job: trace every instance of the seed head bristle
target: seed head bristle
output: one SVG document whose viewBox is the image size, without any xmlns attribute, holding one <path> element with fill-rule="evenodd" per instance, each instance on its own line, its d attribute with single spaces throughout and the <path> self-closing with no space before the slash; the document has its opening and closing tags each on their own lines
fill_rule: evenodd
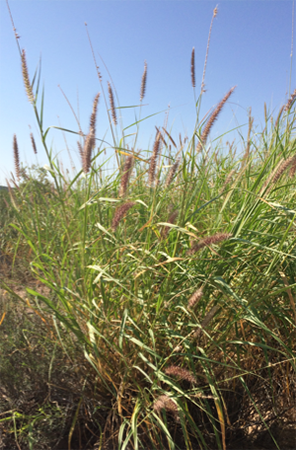
<svg viewBox="0 0 296 450">
<path fill-rule="evenodd" d="M 285 112 L 286 111 L 290 110 L 296 98 L 296 88 L 292 94 L 291 94 L 290 98 L 284 108 L 285 108 Z"/>
<path fill-rule="evenodd" d="M 176 149 L 177 147 L 177 146 L 175 142 L 171 136 L 164 127 L 162 127 L 164 131 L 167 135 L 174 146 Z"/>
<path fill-rule="evenodd" d="M 13 139 L 13 153 L 14 155 L 15 171 L 18 182 L 20 179 L 20 162 L 18 145 L 17 140 L 16 134 L 14 134 Z"/>
<path fill-rule="evenodd" d="M 145 60 L 144 65 L 144 71 L 142 77 L 141 85 L 140 96 L 140 101 L 142 101 L 145 95 L 146 90 L 147 76 L 147 63 Z"/>
<path fill-rule="evenodd" d="M 78 145 L 79 154 L 81 159 L 82 165 L 83 163 L 83 149 L 81 144 L 78 140 L 77 142 L 77 147 Z"/>
<path fill-rule="evenodd" d="M 150 186 L 152 186 L 154 182 L 155 176 L 155 172 L 157 159 L 159 151 L 160 145 L 160 138 L 161 134 L 162 133 L 158 132 L 154 143 L 152 154 L 150 161 L 150 164 L 148 172 L 148 182 Z"/>
<path fill-rule="evenodd" d="M 160 133 L 160 138 L 166 148 L 167 146 L 167 144 L 161 132 L 157 126 L 155 126 L 155 127 L 157 131 L 157 133 Z"/>
<path fill-rule="evenodd" d="M 220 193 L 221 195 L 224 192 L 227 186 L 231 181 L 234 174 L 235 174 L 235 170 L 233 169 L 228 175 L 224 183 Z"/>
<path fill-rule="evenodd" d="M 194 89 L 196 85 L 195 74 L 195 49 L 193 46 L 191 57 L 191 78 L 192 86 Z"/>
<path fill-rule="evenodd" d="M 293 178 L 295 176 L 296 168 L 296 157 L 292 164 L 289 174 L 290 178 Z"/>
<path fill-rule="evenodd" d="M 279 162 L 266 181 L 260 191 L 261 195 L 268 185 L 269 186 L 266 191 L 265 194 L 266 195 L 269 193 L 272 188 L 272 187 L 280 178 L 283 174 L 290 166 L 295 164 L 296 160 L 296 155 L 294 155 L 286 159 L 283 159 Z"/>
<path fill-rule="evenodd" d="M 124 168 L 123 170 L 123 174 L 121 178 L 121 183 L 119 192 L 119 196 L 122 197 L 126 194 L 127 188 L 128 183 L 132 172 L 133 160 L 133 156 L 128 156 L 125 162 Z"/>
<path fill-rule="evenodd" d="M 174 224 L 177 217 L 178 217 L 179 211 L 174 211 L 169 217 L 167 221 L 167 223 Z M 169 226 L 165 226 L 162 231 L 162 237 L 163 239 L 166 238 L 170 230 L 170 228 Z"/>
<path fill-rule="evenodd" d="M 210 236 L 207 237 L 201 240 L 196 244 L 189 250 L 186 253 L 190 255 L 193 254 L 206 246 L 212 245 L 229 239 L 232 237 L 232 233 L 217 233 L 217 234 Z"/>
<path fill-rule="evenodd" d="M 35 140 L 33 134 L 34 133 L 30 133 L 30 137 L 34 153 L 37 154 L 37 150 Z"/>
<path fill-rule="evenodd" d="M 115 107 L 113 92 L 112 88 L 110 83 L 108 81 L 108 85 L 109 99 L 110 105 L 112 117 L 114 124 L 117 125 L 117 119 Z"/>
<path fill-rule="evenodd" d="M 115 232 L 121 220 L 125 215 L 129 209 L 133 207 L 136 203 L 134 202 L 127 202 L 116 209 L 112 222 L 112 230 Z"/>
<path fill-rule="evenodd" d="M 197 289 L 194 293 L 190 298 L 188 302 L 188 309 L 192 309 L 197 305 L 199 301 L 202 297 L 203 296 L 203 292 L 202 288 Z"/>
<path fill-rule="evenodd" d="M 196 149 L 197 153 L 198 153 L 202 150 L 203 144 L 204 146 L 206 142 L 211 129 L 218 116 L 227 100 L 233 92 L 236 86 L 233 86 L 228 92 L 220 102 L 215 109 L 208 120 L 205 126 L 201 136 L 201 142 L 199 142 Z"/>
<path fill-rule="evenodd" d="M 201 333 L 203 328 L 204 328 L 209 324 L 215 315 L 219 308 L 218 304 L 217 306 L 216 304 L 207 314 L 201 324 L 201 326 L 202 328 L 200 328 L 195 332 L 194 337 L 197 338 Z"/>
<path fill-rule="evenodd" d="M 283 112 L 285 109 L 285 105 L 283 105 L 280 110 L 277 118 L 275 124 L 275 129 L 277 128 L 281 117 Z"/>
<path fill-rule="evenodd" d="M 32 103 L 34 102 L 34 96 L 31 84 L 30 83 L 28 70 L 26 60 L 26 54 L 24 49 L 23 48 L 21 57 L 22 65 L 22 74 L 25 87 L 28 98 L 31 104 Z"/>
<path fill-rule="evenodd" d="M 96 135 L 96 125 L 97 107 L 100 95 L 100 93 L 98 93 L 95 97 L 94 99 L 92 113 L 90 119 L 90 130 L 92 127 L 94 135 Z"/>
<path fill-rule="evenodd" d="M 208 37 L 206 53 L 203 71 L 201 86 L 201 96 L 205 91 L 205 78 L 207 63 L 209 50 L 211 35 L 214 18 L 217 16 L 218 12 L 218 7 L 216 6 L 213 11 L 213 14 L 210 26 Z"/>
<path fill-rule="evenodd" d="M 172 166 L 170 169 L 169 174 L 168 172 L 167 178 L 165 183 L 165 187 L 168 187 L 171 183 L 172 182 L 179 165 L 180 161 L 180 159 L 177 159 L 177 160 Z"/>
<path fill-rule="evenodd" d="M 93 128 L 91 128 L 86 138 L 83 150 L 83 169 L 84 173 L 88 173 L 91 165 L 91 161 L 92 151 L 94 145 L 95 139 Z"/>
<path fill-rule="evenodd" d="M 196 383 L 196 379 L 194 375 L 192 375 L 192 373 L 186 369 L 182 368 L 178 366 L 173 366 L 173 365 L 165 369 L 165 373 L 168 375 L 170 375 L 176 377 L 180 379 L 185 380 L 191 383 Z"/>
<path fill-rule="evenodd" d="M 174 416 L 175 420 L 179 422 L 180 420 L 178 413 L 178 407 L 176 403 L 169 397 L 166 395 L 160 395 L 154 403 L 153 407 L 154 411 L 159 412 L 163 409 L 170 413 Z"/>
</svg>

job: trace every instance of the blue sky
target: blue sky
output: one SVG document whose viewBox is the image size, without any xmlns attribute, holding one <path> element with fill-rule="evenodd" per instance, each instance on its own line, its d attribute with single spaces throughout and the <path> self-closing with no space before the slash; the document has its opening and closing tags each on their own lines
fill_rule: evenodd
<svg viewBox="0 0 296 450">
<path fill-rule="evenodd" d="M 196 117 L 193 90 L 191 84 L 190 68 L 191 50 L 195 46 L 196 76 L 196 93 L 199 93 L 210 23 L 217 1 L 129 0 L 76 0 L 9 0 L 10 7 L 18 34 L 20 46 L 26 50 L 29 73 L 31 79 L 42 56 L 42 81 L 45 87 L 44 128 L 54 125 L 78 131 L 74 117 L 58 86 L 62 88 L 80 118 L 83 131 L 87 133 L 94 95 L 101 90 L 94 65 L 84 23 L 86 22 L 102 77 L 106 95 L 109 76 L 100 58 L 100 54 L 108 68 L 116 88 L 121 106 L 138 105 L 141 80 L 145 59 L 148 65 L 147 87 L 142 109 L 142 118 L 170 108 L 168 127 L 174 139 L 178 139 L 179 134 L 192 136 Z M 212 140 L 241 124 L 242 134 L 247 135 L 248 108 L 252 106 L 252 113 L 259 131 L 263 126 L 265 101 L 269 110 L 277 112 L 288 98 L 290 74 L 293 0 L 263 1 L 218 1 L 218 15 L 214 20 L 205 82 L 207 90 L 202 99 L 201 117 L 222 98 L 231 87 L 237 86 L 211 132 Z M 14 167 L 12 147 L 13 134 L 17 135 L 21 160 L 26 165 L 48 163 L 41 144 L 32 106 L 28 102 L 22 80 L 20 59 L 5 0 L 0 0 L 0 184 L 4 184 Z M 63 162 L 65 168 L 71 169 L 65 143 L 65 137 L 76 167 L 80 168 L 75 136 L 52 129 L 48 135 L 48 144 Z M 140 124 L 138 147 L 145 149 L 152 146 L 156 127 L 164 124 L 165 116 L 163 112 Z M 112 144 L 104 102 L 101 95 L 97 119 L 97 136 Z M 124 127 L 130 125 L 139 112 L 138 108 L 121 110 Z M 37 158 L 33 152 L 30 140 L 30 131 L 34 134 L 38 150 Z M 296 88 L 295 62 L 292 69 L 291 92 Z M 108 156 L 113 153 L 106 143 Z M 132 145 L 132 138 L 126 141 Z"/>
</svg>

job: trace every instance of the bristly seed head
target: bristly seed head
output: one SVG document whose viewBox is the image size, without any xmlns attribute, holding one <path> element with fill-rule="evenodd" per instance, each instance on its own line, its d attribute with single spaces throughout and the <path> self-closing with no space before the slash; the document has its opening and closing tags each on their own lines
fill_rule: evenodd
<svg viewBox="0 0 296 450">
<path fill-rule="evenodd" d="M 197 153 L 199 153 L 202 149 L 203 145 L 205 144 L 211 129 L 214 123 L 222 109 L 224 105 L 230 96 L 233 92 L 236 86 L 233 86 L 220 102 L 215 109 L 208 120 L 205 126 L 201 136 L 201 142 L 199 142 L 196 149 Z"/>
<path fill-rule="evenodd" d="M 91 165 L 91 155 L 95 140 L 94 132 L 93 128 L 91 128 L 86 138 L 83 151 L 83 169 L 84 173 L 88 173 Z"/>
<path fill-rule="evenodd" d="M 128 156 L 125 162 L 124 168 L 123 170 L 123 174 L 121 179 L 121 183 L 119 192 L 119 196 L 122 197 L 126 194 L 127 188 L 128 183 L 132 172 L 133 160 L 133 156 Z"/>
<path fill-rule="evenodd" d="M 117 124 L 117 119 L 115 107 L 113 92 L 112 88 L 110 83 L 108 81 L 108 87 L 109 97 L 111 112 L 113 121 L 116 126 Z"/>
<path fill-rule="evenodd" d="M 186 369 L 182 368 L 178 366 L 173 366 L 173 365 L 165 369 L 165 373 L 168 375 L 170 375 L 187 381 L 191 383 L 196 383 L 196 379 L 194 375 L 192 375 L 192 373 Z"/>
<path fill-rule="evenodd" d="M 90 119 L 90 129 L 92 128 L 95 136 L 96 132 L 96 125 L 97 107 L 100 95 L 100 93 L 99 93 L 95 96 L 93 104 L 93 108 L 92 113 Z"/>
<path fill-rule="evenodd" d="M 26 60 L 26 56 L 25 51 L 23 48 L 21 57 L 22 63 L 22 71 L 23 79 L 27 95 L 30 102 L 30 103 L 34 103 L 34 96 L 31 84 L 30 83 L 27 65 Z"/>
<path fill-rule="evenodd" d="M 33 134 L 34 133 L 30 133 L 30 136 L 33 149 L 34 153 L 37 154 L 37 150 L 35 140 Z"/>
<path fill-rule="evenodd" d="M 148 182 L 150 186 L 152 186 L 155 178 L 155 174 L 156 164 L 157 159 L 160 145 L 161 134 L 162 133 L 158 132 L 155 140 L 151 158 L 150 163 L 148 174 Z"/>
<path fill-rule="evenodd" d="M 179 211 L 175 210 L 169 217 L 167 223 L 172 224 L 174 224 L 177 217 L 178 217 Z M 170 228 L 169 226 L 165 226 L 162 231 L 162 237 L 163 239 L 166 238 L 170 230 Z"/>
<path fill-rule="evenodd" d="M 198 251 L 206 246 L 212 245 L 229 239 L 232 237 L 232 233 L 218 233 L 215 235 L 209 236 L 203 239 L 193 246 L 191 249 L 187 251 L 187 254 L 191 255 Z"/>
<path fill-rule="evenodd" d="M 203 294 L 203 289 L 201 288 L 200 288 L 194 292 L 194 293 L 190 298 L 188 302 L 188 309 L 193 309 L 198 303 L 201 298 L 202 298 Z"/>
<path fill-rule="evenodd" d="M 77 143 L 77 144 L 81 160 L 81 161 L 83 165 L 83 149 L 81 144 L 78 140 Z"/>
<path fill-rule="evenodd" d="M 191 57 L 191 78 L 192 86 L 194 89 L 196 85 L 195 78 L 195 49 L 193 46 Z"/>
<path fill-rule="evenodd" d="M 294 102 L 296 98 L 296 88 L 292 94 L 291 94 L 290 98 L 284 108 L 285 108 L 285 111 L 288 111 L 290 109 Z"/>
<path fill-rule="evenodd" d="M 133 207 L 136 203 L 134 202 L 127 202 L 116 209 L 112 222 L 112 230 L 115 232 L 118 226 L 120 221 L 125 215 L 129 209 Z"/>
<path fill-rule="evenodd" d="M 177 146 L 175 142 L 171 136 L 164 127 L 162 127 L 164 131 L 167 135 L 174 146 L 176 149 L 177 147 Z"/>
<path fill-rule="evenodd" d="M 144 71 L 142 77 L 141 85 L 140 96 L 140 101 L 142 101 L 145 95 L 146 90 L 147 76 L 147 63 L 145 60 L 144 65 Z"/>
<path fill-rule="evenodd" d="M 170 169 L 169 174 L 168 172 L 167 178 L 165 183 L 165 187 L 168 187 L 171 183 L 172 182 L 179 165 L 180 161 L 180 159 L 177 159 L 177 160 L 172 166 Z"/>
<path fill-rule="evenodd" d="M 20 180 L 20 163 L 18 146 L 16 134 L 14 134 L 13 139 L 13 147 L 14 159 L 16 176 L 18 181 Z"/>
<path fill-rule="evenodd" d="M 154 411 L 159 412 L 163 409 L 170 413 L 174 416 L 175 420 L 179 422 L 180 420 L 178 413 L 178 407 L 176 403 L 170 398 L 166 395 L 160 395 L 154 403 L 153 407 Z"/>
</svg>

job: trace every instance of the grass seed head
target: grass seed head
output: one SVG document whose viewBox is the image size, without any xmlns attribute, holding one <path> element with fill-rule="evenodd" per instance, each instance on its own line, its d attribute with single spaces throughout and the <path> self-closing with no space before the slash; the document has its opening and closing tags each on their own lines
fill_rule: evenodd
<svg viewBox="0 0 296 450">
<path fill-rule="evenodd" d="M 286 112 L 287 111 L 290 110 L 296 98 L 296 88 L 292 94 L 291 94 L 290 98 L 284 108 Z"/>
<path fill-rule="evenodd" d="M 126 194 L 128 183 L 132 172 L 133 160 L 133 156 L 128 156 L 125 162 L 124 168 L 123 170 L 123 174 L 121 178 L 121 183 L 119 192 L 119 196 L 122 197 Z"/>
<path fill-rule="evenodd" d="M 155 177 L 156 164 L 160 146 L 161 133 L 159 132 L 158 131 L 154 144 L 148 172 L 148 182 L 151 187 L 154 183 Z"/>
<path fill-rule="evenodd" d="M 22 66 L 22 71 L 23 79 L 27 95 L 30 102 L 31 103 L 35 102 L 34 101 L 34 96 L 31 84 L 30 83 L 29 76 L 26 59 L 26 54 L 24 49 L 23 48 L 21 56 Z"/>
<path fill-rule="evenodd" d="M 84 173 L 88 173 L 91 165 L 91 160 L 92 150 L 94 145 L 95 139 L 94 132 L 93 128 L 91 128 L 86 138 L 84 147 L 83 152 L 83 169 Z"/>
<path fill-rule="evenodd" d="M 94 136 L 96 133 L 96 125 L 97 107 L 100 95 L 100 93 L 98 93 L 95 97 L 93 104 L 93 108 L 92 113 L 90 119 L 90 129 L 92 128 L 94 132 Z"/>
<path fill-rule="evenodd" d="M 159 412 L 163 409 L 170 413 L 174 416 L 175 420 L 179 422 L 180 421 L 178 413 L 178 407 L 176 403 L 170 398 L 166 395 L 160 395 L 154 403 L 153 407 L 154 411 Z"/>
<path fill-rule="evenodd" d="M 37 150 L 35 140 L 33 134 L 34 133 L 30 133 L 30 136 L 33 149 L 34 153 L 37 154 Z"/>
<path fill-rule="evenodd" d="M 125 215 L 129 209 L 133 207 L 135 204 L 135 202 L 127 202 L 116 209 L 112 222 L 112 230 L 115 232 L 121 220 Z"/>
<path fill-rule="evenodd" d="M 13 149 L 15 168 L 16 175 L 18 182 L 20 179 L 20 162 L 18 145 L 17 140 L 16 134 L 14 134 L 13 139 Z"/>
<path fill-rule="evenodd" d="M 186 369 L 176 366 L 171 366 L 165 369 L 165 373 L 168 375 L 173 376 L 182 380 L 185 380 L 191 383 L 196 383 L 196 379 L 194 375 L 189 371 Z"/>
<path fill-rule="evenodd" d="M 174 177 L 179 165 L 180 161 L 180 159 L 178 159 L 172 166 L 170 169 L 169 174 L 168 172 L 167 178 L 165 183 L 165 187 L 169 186 L 173 180 Z"/>
<path fill-rule="evenodd" d="M 202 288 L 197 289 L 194 293 L 190 298 L 188 302 L 188 309 L 194 309 L 194 308 L 198 303 L 202 297 L 203 296 L 203 292 Z"/>
<path fill-rule="evenodd" d="M 195 49 L 193 46 L 191 57 L 191 78 L 192 86 L 194 89 L 196 85 L 195 74 Z"/>
<path fill-rule="evenodd" d="M 197 150 L 196 148 L 197 153 L 201 151 L 202 150 L 202 146 L 206 143 L 208 136 L 212 127 L 223 107 L 226 102 L 230 96 L 233 92 L 236 86 L 233 86 L 228 92 L 220 102 L 215 109 L 208 120 L 205 126 L 201 136 L 201 141 L 197 146 Z"/>
<path fill-rule="evenodd" d="M 206 246 L 212 245 L 229 239 L 232 237 L 232 233 L 217 233 L 217 234 L 210 236 L 207 237 L 203 239 L 193 246 L 187 253 L 190 255 L 198 251 Z"/>
<path fill-rule="evenodd" d="M 83 149 L 81 144 L 78 140 L 77 143 L 77 144 L 80 156 L 82 163 L 83 165 Z"/>
<path fill-rule="evenodd" d="M 110 103 L 111 113 L 114 124 L 117 125 L 117 119 L 115 107 L 113 92 L 112 88 L 110 83 L 108 82 L 109 101 Z"/>
<path fill-rule="evenodd" d="M 145 95 L 146 90 L 147 76 L 147 63 L 145 60 L 144 67 L 144 71 L 142 77 L 141 85 L 140 96 L 140 101 L 142 101 Z"/>
</svg>

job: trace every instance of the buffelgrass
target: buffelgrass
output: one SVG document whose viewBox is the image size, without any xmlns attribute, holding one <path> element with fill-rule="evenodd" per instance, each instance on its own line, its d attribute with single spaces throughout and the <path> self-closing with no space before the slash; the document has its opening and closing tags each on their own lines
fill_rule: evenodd
<svg viewBox="0 0 296 450">
<path fill-rule="evenodd" d="M 50 181 L 45 175 L 41 184 L 29 171 L 5 196 L 15 238 L 4 241 L 14 261 L 23 261 L 31 272 L 24 297 L 18 294 L 10 279 L 1 282 L 4 289 L 19 302 L 23 300 L 37 318 L 35 329 L 50 349 L 49 373 L 52 374 L 56 351 L 64 364 L 64 378 L 74 365 L 81 377 L 71 387 L 78 392 L 69 416 L 62 399 L 75 393 L 63 386 L 68 393 L 51 398 L 52 381 L 45 380 L 52 413 L 59 417 L 66 433 L 66 448 L 99 448 L 208 449 L 242 448 L 243 441 L 260 446 L 259 438 L 272 448 L 284 448 L 276 427 L 286 427 L 286 437 L 295 411 L 295 347 L 296 325 L 295 302 L 295 181 L 290 172 L 294 162 L 294 139 L 295 111 L 283 109 L 278 121 L 269 120 L 268 132 L 255 135 L 250 125 L 248 135 L 248 157 L 243 153 L 235 157 L 222 146 L 206 146 L 209 131 L 233 90 L 232 88 L 211 114 L 202 132 L 198 119 L 191 138 L 178 144 L 169 132 L 158 129 L 149 160 L 141 151 L 123 147 L 124 138 L 114 144 L 114 151 L 121 154 L 117 171 L 110 176 L 104 175 L 104 147 L 96 148 L 94 104 L 90 129 L 81 148 L 82 164 L 73 180 L 64 174 L 58 161 L 48 152 Z M 27 428 L 31 417 L 20 411 L 15 401 L 4 409 L 5 436 L 12 434 L 19 445 L 34 441 L 39 426 Z M 38 118 L 43 116 L 43 103 L 38 113 L 38 81 L 31 93 L 28 72 L 24 81 L 35 111 L 45 151 L 47 134 Z M 146 83 L 142 77 L 141 100 L 144 96 Z M 175 156 L 170 153 L 169 141 L 176 147 Z M 108 87 L 113 123 L 116 127 L 112 107 L 109 83 Z M 43 291 L 33 286 L 33 280 L 43 286 Z M 5 396 L 9 397 L 9 381 L 7 377 Z M 201 152 L 196 151 L 196 137 L 201 147 Z M 4 315 L 0 328 L 8 325 Z"/>
</svg>

